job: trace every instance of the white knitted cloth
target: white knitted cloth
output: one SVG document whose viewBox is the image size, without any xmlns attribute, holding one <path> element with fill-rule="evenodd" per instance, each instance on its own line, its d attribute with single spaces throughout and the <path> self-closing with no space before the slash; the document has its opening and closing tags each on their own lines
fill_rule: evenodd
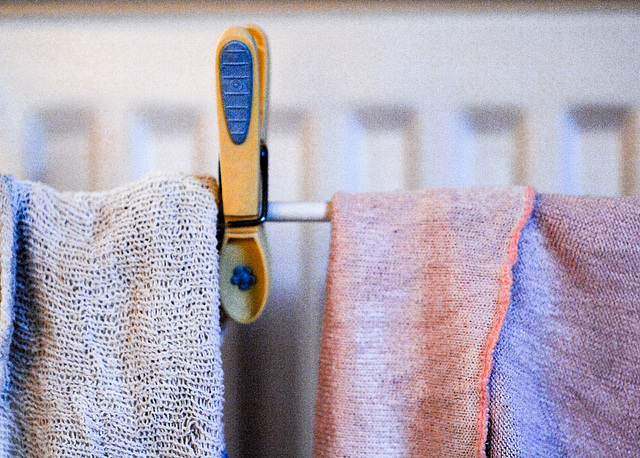
<svg viewBox="0 0 640 458">
<path fill-rule="evenodd" d="M 162 456 L 166 457 L 219 456 L 223 449 L 222 410 L 223 395 L 217 271 L 215 183 L 207 178 L 154 175 L 113 191 L 101 193 L 59 193 L 43 185 L 0 177 L 0 267 L 1 271 L 0 334 L 0 454 L 7 456 L 132 457 Z"/>
</svg>

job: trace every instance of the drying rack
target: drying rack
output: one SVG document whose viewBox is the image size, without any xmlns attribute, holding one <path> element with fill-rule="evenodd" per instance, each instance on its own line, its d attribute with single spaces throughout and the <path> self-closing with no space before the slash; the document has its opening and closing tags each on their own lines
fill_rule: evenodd
<svg viewBox="0 0 640 458">
<path fill-rule="evenodd" d="M 266 221 L 275 222 L 326 222 L 330 221 L 331 211 L 331 206 L 330 202 L 282 202 L 276 201 L 274 202 L 268 202 L 268 207 Z"/>
<path fill-rule="evenodd" d="M 266 141 L 268 106 L 269 72 L 268 44 L 264 32 L 254 24 L 244 27 L 231 27 L 222 33 L 216 47 L 216 91 L 220 155 L 219 174 L 221 213 L 224 230 L 220 251 L 220 264 L 219 271 L 221 304 L 226 314 L 239 323 L 249 323 L 257 319 L 265 305 L 269 289 L 269 271 L 268 252 L 262 225 L 264 221 L 293 222 L 314 222 L 329 221 L 331 206 L 326 202 L 268 202 L 268 152 Z"/>
</svg>

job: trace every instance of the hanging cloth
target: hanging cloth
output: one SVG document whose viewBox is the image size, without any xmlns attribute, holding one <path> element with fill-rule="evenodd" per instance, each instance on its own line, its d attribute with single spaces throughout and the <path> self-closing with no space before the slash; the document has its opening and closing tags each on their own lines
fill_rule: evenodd
<svg viewBox="0 0 640 458">
<path fill-rule="evenodd" d="M 531 218 L 523 230 L 514 276 L 513 296 L 495 353 L 495 362 L 491 380 L 491 455 L 498 457 L 534 456 L 626 457 L 637 456 L 640 445 L 640 203 L 637 199 L 577 196 L 539 195 Z"/>
<path fill-rule="evenodd" d="M 97 193 L 59 193 L 43 185 L 2 177 L 0 181 L 0 260 L 1 278 L 0 327 L 0 452 L 6 456 L 46 457 L 65 456 L 170 456 L 174 457 L 219 456 L 223 448 L 222 415 L 223 386 L 220 350 L 219 305 L 217 273 L 215 182 L 192 177 L 154 175 L 113 191 Z"/>
<path fill-rule="evenodd" d="M 488 381 L 492 363 L 492 354 L 509 303 L 512 275 L 520 233 L 531 212 L 534 194 L 531 189 L 507 188 L 503 189 L 456 189 L 387 194 L 338 194 L 332 202 L 332 230 L 316 416 L 314 446 L 316 456 L 382 456 L 386 457 L 477 456 L 484 454 L 487 434 Z"/>
</svg>

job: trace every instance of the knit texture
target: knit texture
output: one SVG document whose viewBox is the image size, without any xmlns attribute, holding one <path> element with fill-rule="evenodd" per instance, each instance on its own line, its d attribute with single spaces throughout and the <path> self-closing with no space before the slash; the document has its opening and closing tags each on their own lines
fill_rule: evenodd
<svg viewBox="0 0 640 458">
<path fill-rule="evenodd" d="M 223 385 L 220 350 L 219 303 L 217 274 L 215 182 L 207 179 L 154 175 L 128 186 L 104 193 L 59 193 L 45 186 L 4 177 L 0 178 L 0 263 L 2 283 L 0 309 L 0 404 L 0 453 L 9 456 L 40 457 L 157 457 L 219 456 L 223 449 L 222 414 Z"/>
<path fill-rule="evenodd" d="M 510 188 L 506 189 L 427 190 L 419 192 L 390 194 L 335 195 L 332 205 L 332 232 L 321 355 L 314 446 L 316 456 L 384 457 L 481 456 L 485 453 L 488 403 L 487 390 L 493 350 L 508 306 L 518 238 L 532 208 L 533 193 L 530 189 Z"/>
<path fill-rule="evenodd" d="M 512 300 L 495 353 L 494 369 L 491 378 L 491 424 L 490 455 L 497 457 L 638 457 L 640 447 L 640 201 L 636 199 L 542 195 L 537 200 L 532 217 L 523 230 L 514 277 Z"/>
</svg>

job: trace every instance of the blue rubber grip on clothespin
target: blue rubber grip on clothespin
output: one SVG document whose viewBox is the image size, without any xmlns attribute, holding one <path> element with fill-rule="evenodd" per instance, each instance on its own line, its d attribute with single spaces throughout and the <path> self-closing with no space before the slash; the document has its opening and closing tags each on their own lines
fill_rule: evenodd
<svg viewBox="0 0 640 458">
<path fill-rule="evenodd" d="M 253 80 L 253 65 L 251 52 L 245 44 L 239 41 L 231 41 L 225 45 L 220 53 L 219 64 L 222 98 L 227 128 L 232 141 L 237 145 L 243 144 L 247 137 L 251 117 Z"/>
</svg>

